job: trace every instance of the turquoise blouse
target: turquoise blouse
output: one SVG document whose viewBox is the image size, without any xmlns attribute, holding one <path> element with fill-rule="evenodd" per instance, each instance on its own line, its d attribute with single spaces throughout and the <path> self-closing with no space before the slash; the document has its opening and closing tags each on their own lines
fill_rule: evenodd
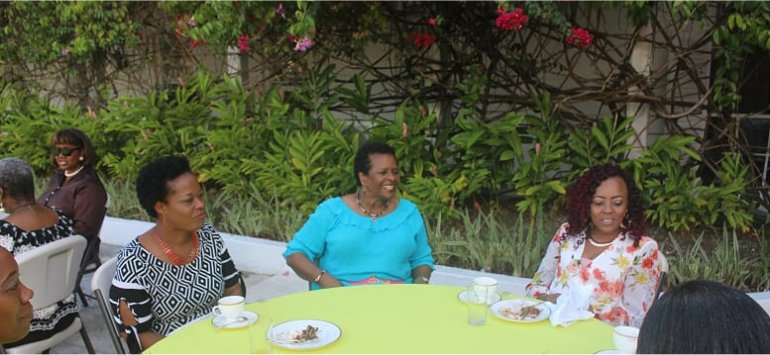
<svg viewBox="0 0 770 355">
<path fill-rule="evenodd" d="M 358 214 L 351 210 L 339 196 L 322 202 L 288 245 L 283 257 L 287 257 L 295 253 L 303 253 L 310 261 L 317 261 L 320 268 L 337 278 L 344 285 L 374 277 L 381 279 L 395 280 L 409 283 L 413 282 L 411 271 L 418 266 L 427 265 L 433 270 L 434 262 L 428 242 L 424 221 L 419 210 L 414 203 L 402 198 L 394 211 L 375 220 Z M 312 283 L 311 289 L 319 288 L 318 284 Z"/>
</svg>

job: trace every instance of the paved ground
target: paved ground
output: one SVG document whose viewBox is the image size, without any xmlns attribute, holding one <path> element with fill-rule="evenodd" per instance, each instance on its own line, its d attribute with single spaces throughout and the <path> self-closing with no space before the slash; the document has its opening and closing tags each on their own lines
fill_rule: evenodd
<svg viewBox="0 0 770 355">
<path fill-rule="evenodd" d="M 114 353 L 114 349 L 104 323 L 99 309 L 95 299 L 88 298 L 88 307 L 82 307 L 80 312 L 81 318 L 86 327 L 89 337 L 96 352 L 100 354 L 107 353 Z M 79 333 L 65 340 L 64 342 L 52 348 L 50 353 L 55 354 L 86 354 L 87 350 Z M 115 256 L 120 248 L 120 246 L 105 244 L 101 244 L 100 256 L 103 261 Z M 244 279 L 248 289 L 253 289 L 254 285 L 268 278 L 269 275 L 262 275 L 250 273 L 244 273 Z M 81 287 L 87 294 L 91 294 L 91 276 L 94 274 L 88 274 L 83 279 L 81 283 Z"/>
</svg>

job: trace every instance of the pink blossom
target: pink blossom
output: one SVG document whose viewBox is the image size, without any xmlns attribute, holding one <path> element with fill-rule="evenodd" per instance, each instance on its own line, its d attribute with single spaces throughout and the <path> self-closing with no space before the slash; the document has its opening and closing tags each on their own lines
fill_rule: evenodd
<svg viewBox="0 0 770 355">
<path fill-rule="evenodd" d="M 62 50 L 61 48 L 61 56 L 66 57 L 69 55 L 69 50 L 67 48 L 63 48 Z"/>
<path fill-rule="evenodd" d="M 437 19 L 434 17 L 430 17 L 427 22 L 429 26 L 435 27 L 437 24 Z"/>
<path fill-rule="evenodd" d="M 305 52 L 315 44 L 315 42 L 311 40 L 307 37 L 303 37 L 303 39 L 297 42 L 295 46 L 294 50 L 300 52 Z"/>
<path fill-rule="evenodd" d="M 247 35 L 243 35 L 239 37 L 238 38 L 238 45 L 240 52 L 245 52 L 249 51 L 249 36 Z"/>
<path fill-rule="evenodd" d="M 523 25 L 528 23 L 528 16 L 525 14 L 523 9 L 518 7 L 513 10 L 514 11 L 506 12 L 501 6 L 498 10 L 498 16 L 496 20 L 496 26 L 501 29 L 508 31 L 518 30 L 522 29 Z"/>
<path fill-rule="evenodd" d="M 275 9 L 275 14 L 278 15 L 283 16 L 285 13 L 285 9 L 282 4 L 277 5 L 279 6 Z"/>
<path fill-rule="evenodd" d="M 191 17 L 190 18 L 187 22 L 188 25 L 192 27 L 196 26 L 196 23 L 197 25 L 195 18 L 193 17 L 195 16 Z"/>
<path fill-rule="evenodd" d="M 575 47 L 582 49 L 592 44 L 593 43 L 593 39 L 590 33 L 586 29 L 578 27 L 573 27 L 570 34 L 567 39 L 566 43 Z"/>
<path fill-rule="evenodd" d="M 430 34 L 421 32 L 415 32 L 413 35 L 413 40 L 414 44 L 418 47 L 424 48 L 428 48 L 432 46 L 436 41 L 436 37 Z"/>
</svg>

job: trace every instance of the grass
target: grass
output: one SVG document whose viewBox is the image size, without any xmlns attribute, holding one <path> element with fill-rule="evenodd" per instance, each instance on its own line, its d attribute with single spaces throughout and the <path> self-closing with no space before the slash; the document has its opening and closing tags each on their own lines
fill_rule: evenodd
<svg viewBox="0 0 770 355">
<path fill-rule="evenodd" d="M 459 219 L 448 221 L 440 218 L 425 221 L 436 264 L 530 278 L 536 270 L 548 244 L 561 222 L 558 216 L 546 216 L 535 218 L 509 211 L 478 212 L 474 210 L 464 210 Z M 669 286 L 691 279 L 708 279 L 722 282 L 749 292 L 770 290 L 770 251 L 763 231 L 758 235 L 741 235 L 724 227 L 719 229 L 702 231 L 697 237 L 674 234 L 659 230 L 653 232 L 669 262 Z M 273 196 L 265 196 L 254 189 L 249 194 L 237 195 L 224 192 L 204 191 L 208 220 L 221 231 L 248 236 L 255 236 L 287 242 L 308 218 L 295 206 Z M 116 217 L 143 220 L 151 220 L 140 207 L 132 184 L 106 182 L 105 187 L 110 196 L 111 204 L 107 214 Z M 37 181 L 38 188 L 41 192 L 45 182 Z"/>
</svg>

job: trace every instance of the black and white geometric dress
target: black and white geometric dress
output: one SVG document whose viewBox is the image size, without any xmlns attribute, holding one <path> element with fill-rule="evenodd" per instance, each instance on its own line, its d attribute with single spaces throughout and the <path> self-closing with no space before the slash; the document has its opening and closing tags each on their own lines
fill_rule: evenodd
<svg viewBox="0 0 770 355">
<path fill-rule="evenodd" d="M 165 336 L 185 324 L 211 312 L 226 288 L 236 284 L 239 280 L 239 274 L 218 232 L 209 224 L 205 224 L 198 232 L 200 242 L 198 255 L 191 263 L 178 266 L 160 260 L 147 250 L 135 239 L 120 250 L 117 261 L 116 272 L 110 291 L 110 302 L 117 317 L 115 319 L 118 327 L 129 334 L 129 345 L 138 346 L 138 333 L 151 331 Z M 124 325 L 119 316 L 118 305 L 121 300 L 125 300 L 138 324 L 132 327 Z"/>
</svg>

